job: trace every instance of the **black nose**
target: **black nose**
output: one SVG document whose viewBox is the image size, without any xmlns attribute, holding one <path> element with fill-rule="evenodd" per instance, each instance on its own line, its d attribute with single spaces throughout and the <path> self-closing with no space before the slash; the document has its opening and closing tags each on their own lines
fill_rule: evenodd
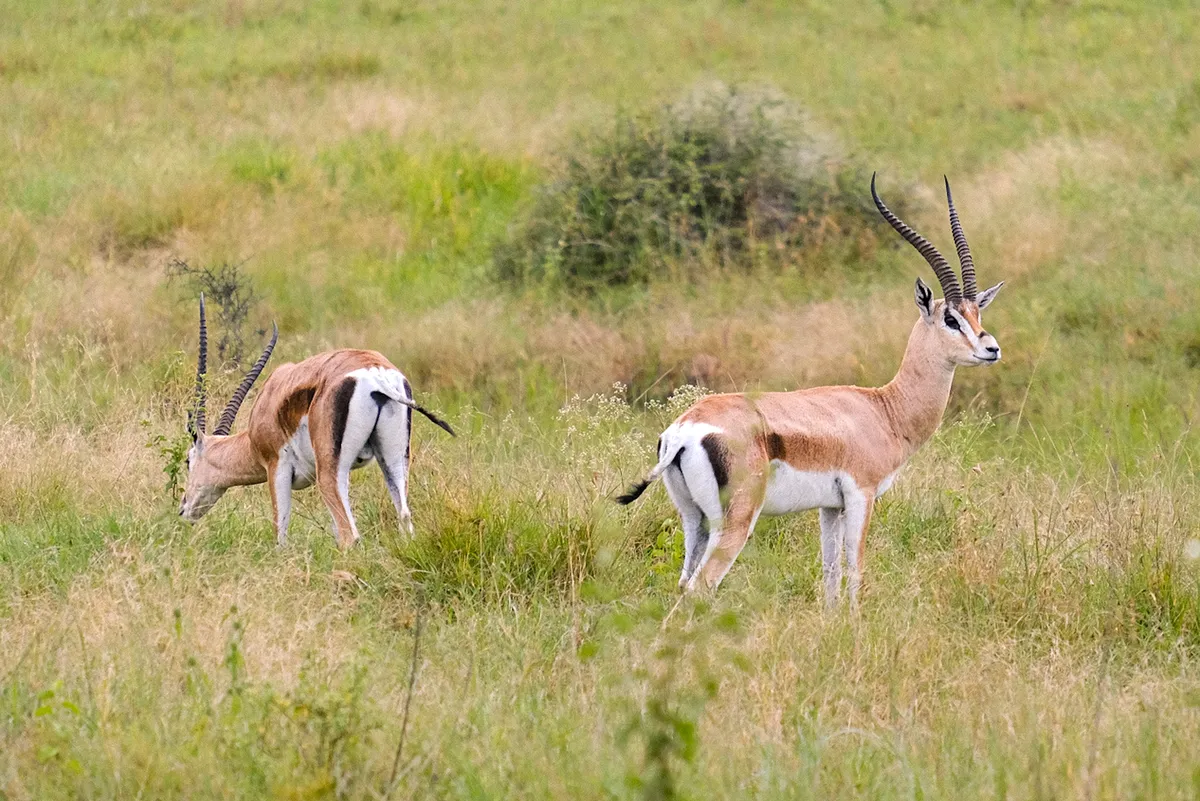
<svg viewBox="0 0 1200 801">
<path fill-rule="evenodd" d="M 993 345 L 994 346 L 989 346 L 985 349 L 992 354 L 999 353 L 1000 349 L 999 346 Z"/>
</svg>

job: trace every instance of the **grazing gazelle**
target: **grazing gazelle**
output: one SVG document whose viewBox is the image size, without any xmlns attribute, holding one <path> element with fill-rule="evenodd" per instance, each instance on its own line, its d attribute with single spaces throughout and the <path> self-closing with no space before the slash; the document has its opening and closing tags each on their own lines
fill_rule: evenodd
<svg viewBox="0 0 1200 801">
<path fill-rule="evenodd" d="M 637 499 L 650 483 L 661 476 L 683 522 L 685 547 L 680 587 L 716 589 L 743 547 L 760 514 L 777 515 L 819 507 L 826 605 L 835 606 L 841 589 L 841 550 L 847 555 L 850 602 L 856 604 L 863 565 L 865 538 L 875 500 L 890 486 L 897 472 L 937 429 L 945 412 L 956 367 L 996 363 L 1001 357 L 996 339 L 982 328 L 980 312 L 992 302 L 1003 283 L 978 293 L 973 261 L 946 181 L 951 227 L 962 269 L 962 286 L 951 267 L 934 246 L 895 216 L 877 196 L 873 175 L 871 189 L 876 207 L 891 226 L 927 260 L 941 284 L 945 300 L 938 300 L 919 277 L 914 294 L 920 317 L 912 329 L 899 371 L 891 382 L 880 388 L 829 386 L 786 392 L 711 395 L 698 401 L 666 429 L 658 441 L 658 463 L 642 481 L 616 500 L 625 505 Z"/>
<path fill-rule="evenodd" d="M 374 459 L 378 462 L 405 533 L 413 530 L 406 496 L 413 409 L 453 435 L 449 425 L 413 401 L 410 383 L 382 354 L 366 350 L 331 350 L 275 369 L 267 380 L 251 410 L 249 427 L 236 435 L 230 433 L 240 405 L 268 361 L 277 339 L 278 331 L 238 387 L 211 435 L 205 431 L 207 338 L 204 299 L 201 294 L 196 409 L 188 421 L 193 444 L 187 454 L 188 476 L 179 515 L 193 523 L 208 512 L 229 487 L 269 483 L 279 545 L 285 544 L 293 491 L 315 483 L 333 518 L 338 545 L 346 548 L 360 539 L 349 503 L 349 473 Z"/>
</svg>

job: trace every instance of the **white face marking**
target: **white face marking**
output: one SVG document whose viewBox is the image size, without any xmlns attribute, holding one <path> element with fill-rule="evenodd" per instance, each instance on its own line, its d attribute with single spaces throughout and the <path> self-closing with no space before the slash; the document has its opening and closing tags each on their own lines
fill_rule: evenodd
<svg viewBox="0 0 1200 801">
<path fill-rule="evenodd" d="M 843 493 L 848 485 L 858 489 L 849 475 L 841 471 L 801 471 L 782 461 L 772 459 L 762 512 L 767 515 L 780 515 L 815 508 L 841 508 L 843 504 Z"/>
</svg>

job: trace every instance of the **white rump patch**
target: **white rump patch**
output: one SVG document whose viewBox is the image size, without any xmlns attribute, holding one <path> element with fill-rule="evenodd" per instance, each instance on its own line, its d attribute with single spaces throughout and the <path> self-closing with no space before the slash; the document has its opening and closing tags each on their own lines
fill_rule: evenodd
<svg viewBox="0 0 1200 801">
<path fill-rule="evenodd" d="M 359 386 L 370 391 L 378 391 L 395 400 L 412 401 L 404 387 L 405 377 L 399 370 L 381 367 L 358 368 L 346 375 L 355 379 L 359 382 Z"/>
</svg>

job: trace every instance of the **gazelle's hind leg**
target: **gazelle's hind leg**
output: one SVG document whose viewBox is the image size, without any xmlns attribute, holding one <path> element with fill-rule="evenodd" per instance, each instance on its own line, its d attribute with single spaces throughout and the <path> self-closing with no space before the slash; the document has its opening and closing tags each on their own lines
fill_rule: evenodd
<svg viewBox="0 0 1200 801">
<path fill-rule="evenodd" d="M 331 392 L 328 401 L 310 409 L 310 433 L 316 455 L 316 482 L 322 498 L 333 517 L 339 546 L 348 547 L 358 541 L 359 536 L 349 501 L 349 475 L 358 456 L 371 437 L 380 409 L 367 390 L 354 377 L 347 377 Z"/>
<path fill-rule="evenodd" d="M 823 582 L 826 608 L 836 607 L 840 595 L 842 579 L 841 553 L 843 540 L 842 533 L 843 520 L 841 508 L 820 508 L 819 513 L 820 518 Z"/>
<path fill-rule="evenodd" d="M 679 583 L 680 588 L 685 587 L 695 570 L 707 543 L 708 535 L 704 513 L 691 497 L 680 469 L 672 465 L 663 475 L 663 481 L 670 498 L 680 515 L 684 533 L 684 557 Z"/>
<path fill-rule="evenodd" d="M 702 447 L 688 446 L 679 452 L 678 462 L 663 475 L 668 482 L 668 489 L 674 499 L 673 487 L 687 497 L 700 515 L 690 542 L 687 541 L 687 520 L 685 517 L 685 556 L 686 588 L 694 588 L 698 572 L 702 569 L 721 539 L 724 522 L 724 516 L 719 487 L 711 462 Z M 683 518 L 684 507 L 676 503 Z"/>
<path fill-rule="evenodd" d="M 384 399 L 379 410 L 379 417 L 370 441 L 376 458 L 398 515 L 401 533 L 412 534 L 413 529 L 411 512 L 407 500 L 407 488 L 410 453 L 412 410 L 388 399 Z"/>
<path fill-rule="evenodd" d="M 689 584 L 689 590 L 700 586 L 713 591 L 717 588 L 740 553 L 752 532 L 761 511 L 763 494 L 756 482 L 749 482 L 734 492 L 725 514 L 722 533 L 715 547 L 711 542 L 706 557 Z"/>
</svg>

